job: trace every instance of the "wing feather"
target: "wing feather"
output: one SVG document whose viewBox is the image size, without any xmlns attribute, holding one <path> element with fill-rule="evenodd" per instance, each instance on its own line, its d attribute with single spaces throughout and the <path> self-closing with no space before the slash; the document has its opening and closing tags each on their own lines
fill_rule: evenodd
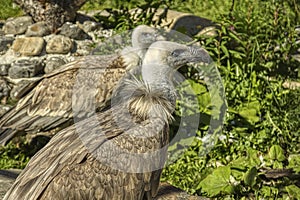
<svg viewBox="0 0 300 200">
<path fill-rule="evenodd" d="M 70 63 L 54 72 L 46 75 L 43 78 L 33 90 L 22 99 L 19 102 L 16 107 L 13 108 L 0 119 L 0 138 L 1 144 L 5 144 L 17 134 L 17 130 L 36 132 L 41 131 L 47 131 L 58 126 L 63 127 L 71 122 L 74 115 L 78 118 L 87 117 L 104 108 L 111 97 L 113 90 L 127 70 L 121 56 L 109 55 L 107 56 L 88 56 Z"/>
</svg>

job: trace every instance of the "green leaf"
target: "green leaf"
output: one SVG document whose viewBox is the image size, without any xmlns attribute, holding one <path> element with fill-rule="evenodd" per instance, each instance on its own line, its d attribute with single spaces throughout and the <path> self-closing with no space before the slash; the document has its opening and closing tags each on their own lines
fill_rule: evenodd
<svg viewBox="0 0 300 200">
<path fill-rule="evenodd" d="M 294 198 L 295 199 L 300 199 L 300 188 L 295 185 L 288 185 L 290 186 L 286 186 L 285 188 L 287 191 L 290 197 Z"/>
<path fill-rule="evenodd" d="M 241 157 L 237 158 L 238 159 L 232 161 L 230 165 L 232 166 L 230 167 L 241 170 L 246 171 L 246 170 L 248 167 L 250 163 L 248 158 L 244 157 Z"/>
<path fill-rule="evenodd" d="M 295 155 L 290 155 L 288 159 L 289 162 L 288 167 L 288 168 L 292 168 L 296 173 L 300 173 L 300 155 L 294 154 Z"/>
<path fill-rule="evenodd" d="M 229 58 L 229 53 L 226 47 L 222 45 L 221 47 L 220 45 L 220 47 L 224 53 L 227 58 Z"/>
<path fill-rule="evenodd" d="M 202 94 L 207 92 L 207 90 L 205 86 L 199 83 L 198 83 L 195 81 L 191 79 L 189 79 L 188 82 L 195 93 L 196 94 Z"/>
<path fill-rule="evenodd" d="M 223 193 L 226 194 L 233 194 L 234 190 L 234 188 L 232 184 L 231 186 L 230 179 L 231 170 L 229 166 L 223 166 L 215 169 L 212 174 L 208 175 L 205 179 L 200 182 L 200 186 L 204 192 L 206 192 L 210 197 L 215 196 Z"/>
<path fill-rule="evenodd" d="M 246 185 L 253 187 L 255 185 L 256 181 L 257 173 L 258 175 L 256 167 L 253 167 L 245 173 L 244 177 L 244 181 Z"/>
<path fill-rule="evenodd" d="M 279 161 L 281 162 L 285 160 L 286 158 L 284 154 L 283 149 L 278 145 L 273 145 L 270 149 L 269 153 L 270 159 Z"/>
<path fill-rule="evenodd" d="M 248 105 L 239 109 L 239 115 L 244 118 L 249 122 L 253 124 L 259 122 L 260 118 L 259 115 L 260 107 L 260 103 L 258 101 L 255 101 L 248 103 Z"/>
</svg>

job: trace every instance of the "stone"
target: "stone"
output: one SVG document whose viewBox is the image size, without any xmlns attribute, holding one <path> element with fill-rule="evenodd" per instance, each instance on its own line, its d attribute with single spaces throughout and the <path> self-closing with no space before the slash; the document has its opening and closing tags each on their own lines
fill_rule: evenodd
<svg viewBox="0 0 300 200">
<path fill-rule="evenodd" d="M 28 78 L 33 77 L 42 73 L 43 71 L 43 64 L 40 60 L 36 59 L 28 59 L 24 58 L 16 61 L 15 61 L 9 69 L 8 73 L 9 77 L 13 79 L 20 78 Z"/>
<path fill-rule="evenodd" d="M 60 34 L 73 39 L 79 40 L 90 39 L 90 36 L 86 33 L 80 28 L 75 24 L 73 24 L 69 22 L 66 23 L 62 25 L 64 26 L 61 27 Z"/>
<path fill-rule="evenodd" d="M 49 73 L 61 66 L 67 63 L 65 61 L 62 57 L 53 56 L 55 57 L 52 57 L 48 58 L 45 62 L 45 66 L 44 71 L 45 73 Z"/>
<path fill-rule="evenodd" d="M 159 188 L 158 193 L 155 199 L 158 200 L 210 200 L 210 198 L 203 197 L 199 196 L 194 196 L 189 194 L 183 190 L 180 189 L 166 182 L 161 182 Z"/>
<path fill-rule="evenodd" d="M 95 43 L 92 42 L 94 41 L 88 40 L 82 40 L 84 41 L 77 40 L 79 41 L 75 41 L 76 52 L 73 54 L 77 56 L 82 56 L 89 55 L 92 51 L 94 49 Z"/>
<path fill-rule="evenodd" d="M 0 63 L 0 74 L 1 76 L 5 76 L 8 75 L 8 71 L 11 65 L 8 63 Z"/>
<path fill-rule="evenodd" d="M 190 36 L 194 36 L 198 34 L 205 34 L 205 36 L 208 36 L 213 37 L 217 35 L 216 30 L 216 28 L 214 24 L 211 20 L 194 15 L 189 13 L 185 13 L 172 10 L 162 9 L 158 9 L 157 13 L 155 15 L 153 20 L 156 21 L 160 20 L 164 15 L 166 18 L 161 20 L 163 21 L 162 22 L 161 27 L 168 26 L 170 29 L 175 30 L 188 35 Z M 209 27 L 208 29 L 206 28 Z"/>
<path fill-rule="evenodd" d="M 29 16 L 20 16 L 22 17 L 13 18 L 9 18 L 6 22 L 3 27 L 3 31 L 7 34 L 19 35 L 25 33 L 27 29 L 33 22 L 32 18 Z"/>
<path fill-rule="evenodd" d="M 13 51 L 24 56 L 35 56 L 40 55 L 45 45 L 45 42 L 43 38 L 41 37 L 25 37 L 23 38 L 16 38 L 12 46 Z"/>
<path fill-rule="evenodd" d="M 7 51 L 9 47 L 10 46 L 11 46 L 14 40 L 14 37 L 10 36 L 0 36 L 0 54 L 3 52 Z"/>
<path fill-rule="evenodd" d="M 42 37 L 43 36 L 50 34 L 51 32 L 50 28 L 49 28 L 45 22 L 39 22 L 35 23 L 29 26 L 25 34 L 25 36 L 29 37 L 36 36 Z"/>
<path fill-rule="evenodd" d="M 79 11 L 76 13 L 76 17 L 75 21 L 80 23 L 84 23 L 86 21 L 94 21 L 94 19 L 92 15 L 90 15 L 90 16 L 85 13 L 83 12 L 85 11 Z"/>
<path fill-rule="evenodd" d="M 51 38 L 48 42 L 46 46 L 46 52 L 50 54 L 66 54 L 70 52 L 71 52 L 72 48 L 73 48 L 73 44 L 72 40 L 68 37 L 61 35 L 55 35 L 55 36 Z"/>
<path fill-rule="evenodd" d="M 82 25 L 81 26 L 82 28 L 86 33 L 101 29 L 102 29 L 102 28 L 101 24 L 93 21 L 84 21 Z"/>
</svg>

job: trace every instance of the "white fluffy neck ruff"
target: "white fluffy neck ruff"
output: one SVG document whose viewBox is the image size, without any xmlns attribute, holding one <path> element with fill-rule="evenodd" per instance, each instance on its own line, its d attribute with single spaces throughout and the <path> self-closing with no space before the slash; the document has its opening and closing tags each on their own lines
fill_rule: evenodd
<svg viewBox="0 0 300 200">
<path fill-rule="evenodd" d="M 125 104 L 130 113 L 144 120 L 154 118 L 159 118 L 163 119 L 167 123 L 173 119 L 172 114 L 175 108 L 175 102 L 170 101 L 168 97 L 165 95 L 166 91 L 165 90 L 151 87 L 143 82 L 134 77 L 131 79 L 124 80 L 124 84 L 120 93 L 123 102 L 127 102 Z"/>
</svg>

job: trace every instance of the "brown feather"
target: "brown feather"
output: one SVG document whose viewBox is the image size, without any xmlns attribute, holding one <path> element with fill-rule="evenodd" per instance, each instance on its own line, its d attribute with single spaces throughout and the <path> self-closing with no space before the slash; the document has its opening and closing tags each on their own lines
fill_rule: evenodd
<svg viewBox="0 0 300 200">
<path fill-rule="evenodd" d="M 17 106 L 12 109 L 0 119 L 0 143 L 5 144 L 16 135 L 17 131 L 11 132 L 14 130 L 20 130 L 29 132 L 48 131 L 59 126 L 63 127 L 65 123 L 70 123 L 74 114 L 79 118 L 87 117 L 99 110 L 103 109 L 107 104 L 115 87 L 128 69 L 121 56 L 110 55 L 104 56 L 89 56 L 75 61 L 64 66 L 52 73 L 43 77 L 35 88 L 26 96 L 18 102 Z M 92 87 L 93 91 L 89 93 Z M 88 102 L 88 98 L 91 98 Z"/>
</svg>

